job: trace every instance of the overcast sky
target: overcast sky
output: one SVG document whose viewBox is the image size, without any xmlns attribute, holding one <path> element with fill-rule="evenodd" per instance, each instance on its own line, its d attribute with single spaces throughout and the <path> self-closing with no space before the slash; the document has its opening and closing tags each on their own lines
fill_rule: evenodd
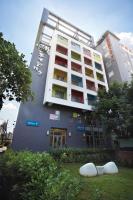
<svg viewBox="0 0 133 200">
<path fill-rule="evenodd" d="M 20 52 L 24 53 L 29 64 L 31 57 L 31 52 L 32 52 L 36 36 L 38 29 L 39 23 L 42 13 L 44 7 L 50 10 L 59 16 L 63 18 L 92 35 L 95 41 L 107 30 L 109 30 L 115 33 L 127 44 L 131 47 L 133 47 L 133 0 L 0 0 L 0 32 L 3 32 L 5 38 L 10 41 L 15 43 L 16 47 Z M 18 103 L 12 103 L 6 102 L 3 108 L 0 112 L 0 120 L 3 119 L 9 120 L 9 127 L 11 131 L 12 125 L 14 120 L 16 120 L 18 109 Z"/>
</svg>

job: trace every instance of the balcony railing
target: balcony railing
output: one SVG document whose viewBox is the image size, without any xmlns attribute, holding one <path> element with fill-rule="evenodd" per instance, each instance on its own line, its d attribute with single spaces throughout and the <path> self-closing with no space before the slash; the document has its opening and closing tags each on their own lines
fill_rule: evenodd
<svg viewBox="0 0 133 200">
<path fill-rule="evenodd" d="M 59 56 L 56 56 L 55 59 L 55 64 L 65 67 L 67 67 L 68 62 L 67 61 L 67 60 Z"/>
<path fill-rule="evenodd" d="M 59 45 L 56 46 L 56 51 L 62 54 L 67 55 L 68 54 L 68 50 L 66 48 Z"/>
<path fill-rule="evenodd" d="M 98 84 L 98 90 L 105 90 L 105 86 Z"/>
<path fill-rule="evenodd" d="M 91 57 L 91 51 L 85 48 L 83 48 L 83 51 L 84 55 Z"/>
<path fill-rule="evenodd" d="M 67 88 L 61 86 L 55 85 L 53 85 L 52 90 L 52 97 L 54 97 L 66 100 L 67 98 Z"/>
<path fill-rule="evenodd" d="M 75 90 L 72 90 L 71 96 L 72 94 L 71 98 L 71 101 L 79 103 L 84 103 L 83 97 L 83 93 Z"/>
<path fill-rule="evenodd" d="M 78 61 L 81 61 L 81 55 L 75 52 L 71 51 L 71 58 L 72 58 Z"/>
<path fill-rule="evenodd" d="M 68 39 L 67 39 L 60 35 L 58 35 L 57 41 L 59 44 L 63 44 L 64 46 L 68 46 Z"/>
<path fill-rule="evenodd" d="M 57 69 L 54 69 L 54 79 L 59 80 L 65 82 L 67 82 L 67 73 Z"/>
<path fill-rule="evenodd" d="M 96 62 L 95 63 L 95 68 L 102 71 L 102 68 L 101 64 L 100 64 Z"/>
<path fill-rule="evenodd" d="M 84 63 L 87 65 L 92 66 L 92 61 L 88 58 L 84 57 Z"/>
<path fill-rule="evenodd" d="M 94 91 L 96 91 L 95 84 L 94 82 L 86 80 L 86 85 L 87 89 Z"/>
<path fill-rule="evenodd" d="M 82 69 L 81 65 L 77 64 L 78 63 L 71 62 L 71 68 L 72 70 L 77 72 L 82 73 Z"/>
<path fill-rule="evenodd" d="M 102 74 L 98 73 L 96 73 L 97 79 L 98 80 L 104 82 L 104 78 Z"/>
<path fill-rule="evenodd" d="M 81 87 L 83 87 L 83 83 L 82 78 L 78 77 L 79 76 L 72 75 L 71 78 L 71 83 L 74 85 Z"/>
<path fill-rule="evenodd" d="M 86 76 L 94 78 L 94 75 L 92 70 L 87 68 L 85 68 L 85 72 Z"/>
<path fill-rule="evenodd" d="M 88 94 L 87 95 L 88 105 L 94 105 L 96 101 L 96 96 Z"/>
</svg>

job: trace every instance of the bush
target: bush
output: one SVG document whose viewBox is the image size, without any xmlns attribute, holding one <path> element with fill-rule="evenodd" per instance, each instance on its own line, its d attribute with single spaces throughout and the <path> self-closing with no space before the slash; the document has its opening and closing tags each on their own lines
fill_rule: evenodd
<svg viewBox="0 0 133 200">
<path fill-rule="evenodd" d="M 54 149 L 49 151 L 50 154 L 53 158 L 59 162 L 69 163 L 76 162 L 83 162 L 81 163 L 90 162 L 100 163 L 103 162 L 107 162 L 111 160 L 114 160 L 114 151 L 110 150 L 90 149 L 67 148 L 62 148 L 64 149 Z"/>
<path fill-rule="evenodd" d="M 3 199 L 10 200 L 48 200 L 68 200 L 72 199 L 72 200 L 76 199 L 76 196 L 80 190 L 80 180 L 71 176 L 68 171 L 63 171 L 57 167 L 56 163 L 50 155 L 46 153 L 33 153 L 24 151 L 26 152 L 13 153 L 15 152 L 7 152 L 3 155 L 1 155 L 0 160 L 0 181 L 1 179 L 0 188 L 2 194 L 3 192 Z"/>
</svg>

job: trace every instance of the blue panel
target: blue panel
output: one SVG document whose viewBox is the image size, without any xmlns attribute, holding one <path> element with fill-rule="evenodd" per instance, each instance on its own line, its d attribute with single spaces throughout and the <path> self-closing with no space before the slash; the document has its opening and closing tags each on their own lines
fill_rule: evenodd
<svg viewBox="0 0 133 200">
<path fill-rule="evenodd" d="M 26 121 L 26 123 L 27 126 L 32 126 L 36 127 L 40 126 L 40 122 L 36 121 L 33 121 L 30 120 Z"/>
</svg>

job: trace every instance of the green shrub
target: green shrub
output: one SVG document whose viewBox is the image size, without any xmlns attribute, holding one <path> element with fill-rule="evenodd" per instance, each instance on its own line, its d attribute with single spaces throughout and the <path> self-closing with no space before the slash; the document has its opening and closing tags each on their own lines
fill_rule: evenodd
<svg viewBox="0 0 133 200">
<path fill-rule="evenodd" d="M 89 149 L 71 148 L 63 148 L 61 149 L 54 149 L 49 151 L 50 155 L 56 160 L 59 162 L 69 163 L 76 162 L 84 162 L 82 163 L 89 162 L 94 162 L 96 163 L 107 162 L 111 160 L 114 160 L 114 155 L 115 155 L 113 151 L 112 150 L 94 149 Z"/>
<path fill-rule="evenodd" d="M 33 153 L 24 151 L 26 152 L 13 153 L 15 152 L 7 152 L 3 155 L 1 155 L 0 160 L 0 178 L 1 182 L 0 187 L 1 192 L 3 192 L 3 199 L 9 200 L 63 200 L 67 200 L 71 199 L 74 200 L 80 189 L 80 180 L 71 176 L 69 171 L 63 171 L 57 167 L 56 163 L 50 155 L 46 153 Z"/>
</svg>

